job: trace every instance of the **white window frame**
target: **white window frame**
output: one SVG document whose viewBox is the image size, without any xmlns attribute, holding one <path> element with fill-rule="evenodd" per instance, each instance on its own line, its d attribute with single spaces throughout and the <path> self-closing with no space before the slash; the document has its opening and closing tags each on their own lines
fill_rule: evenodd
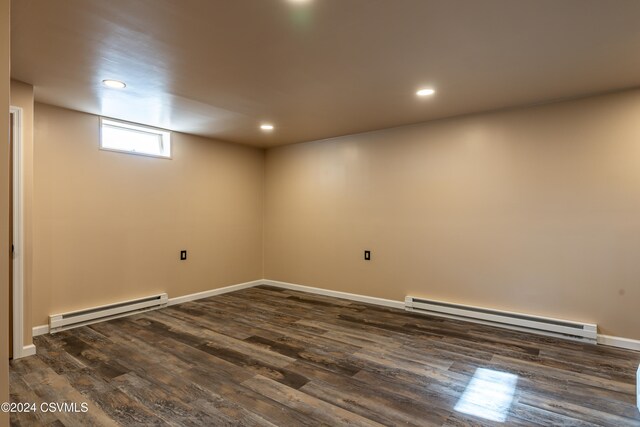
<svg viewBox="0 0 640 427">
<path fill-rule="evenodd" d="M 172 155 L 171 132 L 167 130 L 152 127 L 124 121 L 105 117 L 100 117 L 99 130 L 99 146 L 100 150 L 142 156 L 166 159 L 172 159 Z M 103 146 L 103 126 L 108 126 L 135 132 L 138 132 L 146 134 L 151 134 L 157 137 L 162 151 L 165 152 L 165 145 L 168 145 L 167 154 L 157 154 L 147 153 L 130 150 L 124 150 L 111 148 Z"/>
</svg>

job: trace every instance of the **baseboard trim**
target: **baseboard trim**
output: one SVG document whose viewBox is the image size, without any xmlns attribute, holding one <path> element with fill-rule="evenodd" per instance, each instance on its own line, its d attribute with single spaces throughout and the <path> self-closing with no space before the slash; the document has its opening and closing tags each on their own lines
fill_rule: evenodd
<svg viewBox="0 0 640 427">
<path fill-rule="evenodd" d="M 342 292 L 329 290 L 284 282 L 265 279 L 262 283 L 276 287 L 304 292 L 340 298 L 377 305 L 401 309 L 405 309 L 404 301 L 398 301 Z M 597 334 L 597 344 L 620 348 L 624 349 L 640 351 L 640 340 L 636 340 L 613 336 Z"/>
<path fill-rule="evenodd" d="M 627 338 L 599 334 L 597 340 L 598 344 L 604 345 L 631 350 L 640 351 L 640 340 L 636 340 Z"/>
<path fill-rule="evenodd" d="M 400 309 L 404 309 L 404 303 L 405 302 L 366 296 L 362 295 L 330 290 L 314 287 L 305 286 L 301 285 L 284 282 L 264 279 L 266 280 L 260 281 L 267 285 L 287 289 L 333 297 L 371 304 Z"/>
<path fill-rule="evenodd" d="M 236 291 L 257 286 L 263 283 L 265 280 L 257 280 L 253 281 L 224 287 L 201 292 L 172 298 L 168 300 L 167 306 L 170 306 L 183 303 L 218 295 Z"/>
<path fill-rule="evenodd" d="M 280 288 L 339 298 L 354 301 L 404 310 L 405 306 L 404 301 L 399 301 L 337 291 L 273 280 L 266 279 L 262 279 L 224 287 L 178 297 L 170 298 L 168 301 L 167 306 L 179 304 L 258 286 L 263 284 Z M 603 345 L 630 350 L 640 351 L 640 340 L 636 340 L 622 337 L 598 334 L 597 343 Z M 39 325 L 32 328 L 32 336 L 44 335 L 49 333 L 49 325 Z M 34 344 L 23 347 L 23 355 L 26 356 L 37 353 Z"/>
<path fill-rule="evenodd" d="M 24 346 L 22 352 L 21 357 L 26 357 L 31 356 L 36 354 L 36 346 L 33 344 L 29 344 L 31 345 Z"/>
<path fill-rule="evenodd" d="M 47 334 L 49 333 L 49 326 L 45 324 L 46 325 L 41 325 L 33 327 L 32 330 L 32 336 L 34 337 Z"/>
<path fill-rule="evenodd" d="M 179 304 L 209 297 L 222 294 L 236 291 L 260 285 L 265 281 L 262 280 L 257 280 L 243 283 L 210 290 L 181 296 L 168 299 L 167 306 L 171 306 Z M 32 337 L 48 334 L 51 331 L 48 324 L 32 327 Z M 132 313 L 128 315 L 138 314 L 136 313 Z"/>
<path fill-rule="evenodd" d="M 16 351 L 15 347 L 13 353 L 12 358 L 13 360 L 17 360 L 26 357 L 31 356 L 36 354 L 36 348 L 34 344 L 30 344 L 30 345 L 23 346 L 20 350 Z"/>
</svg>

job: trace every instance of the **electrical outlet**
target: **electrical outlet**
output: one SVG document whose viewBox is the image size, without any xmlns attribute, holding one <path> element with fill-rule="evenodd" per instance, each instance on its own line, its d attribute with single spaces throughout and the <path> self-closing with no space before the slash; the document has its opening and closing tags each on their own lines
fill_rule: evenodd
<svg viewBox="0 0 640 427">
<path fill-rule="evenodd" d="M 180 253 L 180 260 L 186 260 L 187 258 L 187 252 L 186 250 L 182 250 Z"/>
<path fill-rule="evenodd" d="M 365 250 L 364 253 L 364 260 L 368 261 L 371 260 L 371 251 L 369 250 Z"/>
</svg>

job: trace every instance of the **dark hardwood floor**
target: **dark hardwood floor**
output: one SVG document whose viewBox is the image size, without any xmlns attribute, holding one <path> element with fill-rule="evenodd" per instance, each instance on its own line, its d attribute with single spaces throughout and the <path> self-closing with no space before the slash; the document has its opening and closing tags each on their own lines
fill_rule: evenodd
<svg viewBox="0 0 640 427">
<path fill-rule="evenodd" d="M 640 353 L 546 338 L 343 300 L 262 286 L 37 338 L 38 355 L 11 362 L 11 398 L 13 402 L 87 402 L 89 412 L 67 413 L 36 412 L 11 415 L 12 425 L 28 426 L 153 425 L 197 426 L 242 425 L 431 425 L 458 426 L 467 425 L 640 426 L 640 416 L 635 404 L 635 372 L 640 362 Z"/>
</svg>

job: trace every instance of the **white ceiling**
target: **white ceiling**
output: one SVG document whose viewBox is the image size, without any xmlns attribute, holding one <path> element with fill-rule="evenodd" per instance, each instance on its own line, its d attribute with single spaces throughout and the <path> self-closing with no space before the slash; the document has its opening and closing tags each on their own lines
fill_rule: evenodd
<svg viewBox="0 0 640 427">
<path fill-rule="evenodd" d="M 640 0 L 310 0 L 302 5 L 285 0 L 13 0 L 12 5 L 12 78 L 35 85 L 37 101 L 102 115 L 245 144 L 268 146 L 307 141 L 476 112 L 640 86 Z M 119 91 L 102 87 L 101 80 L 108 78 L 123 80 L 129 87 Z M 437 95 L 422 100 L 413 94 L 421 87 L 435 87 Z M 258 129 L 260 122 L 273 122 L 277 129 L 268 135 Z"/>
</svg>

